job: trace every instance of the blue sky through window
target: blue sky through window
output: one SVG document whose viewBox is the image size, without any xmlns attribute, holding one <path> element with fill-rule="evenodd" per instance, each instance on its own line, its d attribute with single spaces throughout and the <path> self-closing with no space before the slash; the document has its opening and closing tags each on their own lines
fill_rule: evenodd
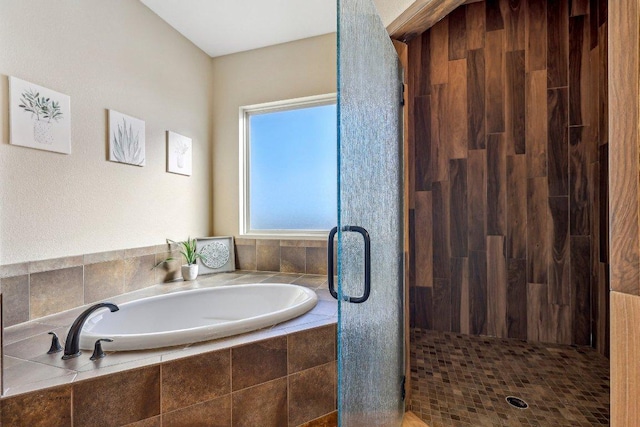
<svg viewBox="0 0 640 427">
<path fill-rule="evenodd" d="M 337 224 L 337 167 L 336 104 L 250 115 L 250 228 L 254 230 L 328 230 Z"/>
</svg>

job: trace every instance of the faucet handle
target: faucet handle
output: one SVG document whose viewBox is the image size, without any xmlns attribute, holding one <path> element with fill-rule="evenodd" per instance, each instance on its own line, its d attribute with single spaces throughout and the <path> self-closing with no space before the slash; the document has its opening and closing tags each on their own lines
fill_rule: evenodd
<svg viewBox="0 0 640 427">
<path fill-rule="evenodd" d="M 52 335 L 52 340 L 50 348 L 47 354 L 53 354 L 62 351 L 63 349 L 59 341 L 59 339 L 57 335 L 53 332 L 48 332 L 49 335 Z"/>
<path fill-rule="evenodd" d="M 113 339 L 107 338 L 101 338 L 103 339 L 99 339 L 95 342 L 94 349 L 92 356 L 89 359 L 93 361 L 106 357 L 106 355 L 103 350 L 102 347 L 101 343 L 102 341 L 109 342 L 113 342 Z"/>
</svg>

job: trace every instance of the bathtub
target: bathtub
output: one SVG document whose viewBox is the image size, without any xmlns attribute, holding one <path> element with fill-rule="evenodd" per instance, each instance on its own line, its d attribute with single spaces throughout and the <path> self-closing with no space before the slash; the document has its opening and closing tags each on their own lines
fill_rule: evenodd
<svg viewBox="0 0 640 427">
<path fill-rule="evenodd" d="M 112 313 L 107 309 L 98 310 L 86 320 L 80 339 L 80 348 L 86 350 L 92 350 L 96 340 L 102 338 L 111 338 L 114 342 L 103 342 L 103 348 L 108 351 L 139 350 L 186 344 L 225 337 L 263 328 L 300 316 L 313 308 L 317 302 L 317 296 L 314 291 L 301 286 L 286 284 L 261 284 L 234 285 L 203 289 L 198 289 L 145 298 L 119 305 L 120 310 Z"/>
</svg>

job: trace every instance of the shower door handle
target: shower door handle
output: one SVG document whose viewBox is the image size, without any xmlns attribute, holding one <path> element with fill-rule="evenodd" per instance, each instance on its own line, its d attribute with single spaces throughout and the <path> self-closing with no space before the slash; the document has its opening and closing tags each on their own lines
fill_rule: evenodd
<svg viewBox="0 0 640 427">
<path fill-rule="evenodd" d="M 370 239 L 369 234 L 365 228 L 358 226 L 342 226 L 342 232 L 356 232 L 362 235 L 364 240 L 364 260 L 365 264 L 364 269 L 364 292 L 362 296 L 358 297 L 352 297 L 344 296 L 343 299 L 348 302 L 353 303 L 362 303 L 369 299 L 371 284 L 371 268 L 370 245 Z M 334 286 L 333 269 L 333 242 L 335 235 L 337 232 L 337 227 L 335 227 L 329 232 L 328 247 L 328 284 L 330 293 L 334 298 L 338 299 L 338 296 Z"/>
</svg>

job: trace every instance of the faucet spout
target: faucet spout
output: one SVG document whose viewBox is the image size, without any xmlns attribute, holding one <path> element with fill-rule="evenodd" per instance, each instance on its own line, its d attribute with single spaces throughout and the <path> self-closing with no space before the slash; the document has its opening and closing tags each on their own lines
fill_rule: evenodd
<svg viewBox="0 0 640 427">
<path fill-rule="evenodd" d="M 95 311 L 102 308 L 108 308 L 112 312 L 118 311 L 120 309 L 117 305 L 110 303 L 98 303 L 88 308 L 77 317 L 71 326 L 66 339 L 64 351 L 63 360 L 67 360 L 78 356 L 82 353 L 79 348 L 80 335 L 83 325 L 90 315 Z"/>
</svg>

